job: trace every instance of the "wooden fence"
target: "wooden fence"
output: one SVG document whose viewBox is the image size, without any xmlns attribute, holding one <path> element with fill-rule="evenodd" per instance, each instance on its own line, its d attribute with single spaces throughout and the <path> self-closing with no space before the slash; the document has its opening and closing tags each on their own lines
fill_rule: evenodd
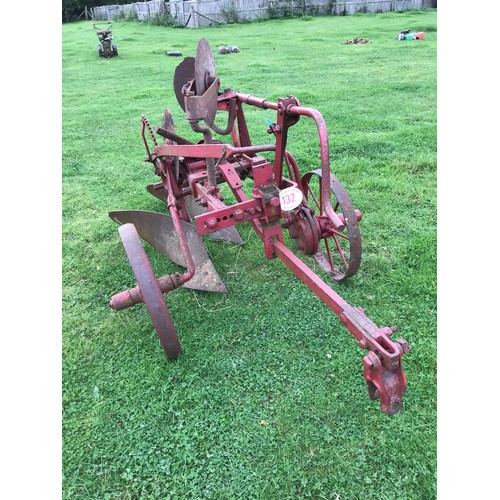
<svg viewBox="0 0 500 500">
<path fill-rule="evenodd" d="M 95 7 L 91 9 L 92 19 L 102 19 L 110 21 L 118 17 L 130 18 L 134 17 L 142 21 L 147 19 L 152 15 L 159 12 L 162 13 L 168 12 L 168 6 L 164 0 L 154 0 L 146 2 L 138 2 L 130 4 L 120 5 L 111 5 Z"/>
<path fill-rule="evenodd" d="M 92 19 L 102 19 L 111 20 L 118 16 L 124 17 L 134 16 L 140 20 L 145 20 L 155 13 L 160 12 L 168 12 L 180 23 L 191 28 L 248 20 L 265 17 L 285 17 L 293 15 L 349 15 L 359 12 L 374 12 L 397 11 L 415 9 L 432 8 L 437 6 L 437 0 L 279 0 L 171 0 L 167 2 L 159 0 L 123 5 L 112 5 L 92 8 Z"/>
<path fill-rule="evenodd" d="M 350 1 L 342 0 L 169 0 L 170 14 L 181 23 L 193 28 L 234 21 L 252 20 L 261 17 L 284 17 L 292 15 L 349 15 L 358 12 L 379 12 L 428 8 L 435 7 L 436 1 L 430 0 L 354 0 Z"/>
</svg>

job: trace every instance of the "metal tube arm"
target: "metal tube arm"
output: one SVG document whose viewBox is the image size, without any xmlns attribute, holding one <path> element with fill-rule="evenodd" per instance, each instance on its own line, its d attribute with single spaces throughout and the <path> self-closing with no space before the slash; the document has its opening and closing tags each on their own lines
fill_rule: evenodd
<svg viewBox="0 0 500 500">
<path fill-rule="evenodd" d="M 381 410 L 391 416 L 398 412 L 401 407 L 402 398 L 406 390 L 406 380 L 402 367 L 402 355 L 410 350 L 409 344 L 403 338 L 392 341 L 388 338 L 398 328 L 392 327 L 379 328 L 366 316 L 363 309 L 351 306 L 322 280 L 315 274 L 281 242 L 274 241 L 274 250 L 277 257 L 286 265 L 335 313 L 353 336 L 358 340 L 360 346 L 369 352 L 363 359 L 364 370 L 363 374 L 368 386 L 369 398 L 374 399 L 380 399 Z"/>
</svg>

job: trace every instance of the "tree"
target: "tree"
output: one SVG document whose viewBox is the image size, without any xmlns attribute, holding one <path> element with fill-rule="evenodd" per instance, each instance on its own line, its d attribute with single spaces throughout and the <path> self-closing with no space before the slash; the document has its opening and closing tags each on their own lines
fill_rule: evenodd
<svg viewBox="0 0 500 500">
<path fill-rule="evenodd" d="M 63 21 L 67 22 L 75 20 L 81 13 L 84 9 L 85 5 L 83 2 L 88 3 L 92 3 L 92 0 L 89 2 L 85 2 L 85 0 L 62 0 L 62 17 Z"/>
<path fill-rule="evenodd" d="M 116 0 L 62 0 L 62 20 L 65 22 L 69 22 L 77 20 L 87 6 L 88 10 L 89 9 L 96 6 L 107 5 L 113 5 L 117 3 Z M 120 0 L 119 3 L 124 4 L 134 3 L 137 0 Z"/>
</svg>

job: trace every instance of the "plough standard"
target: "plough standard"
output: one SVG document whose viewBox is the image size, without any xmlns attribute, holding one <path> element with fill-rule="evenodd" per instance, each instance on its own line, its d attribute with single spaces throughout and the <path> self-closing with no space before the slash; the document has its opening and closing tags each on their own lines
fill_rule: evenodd
<svg viewBox="0 0 500 500">
<path fill-rule="evenodd" d="M 118 311 L 144 301 L 166 356 L 173 359 L 182 352 L 163 294 L 181 286 L 204 291 L 223 292 L 227 290 L 209 258 L 201 237 L 209 233 L 214 238 L 243 244 L 235 225 L 248 221 L 262 241 L 266 258 L 278 258 L 334 312 L 367 353 L 363 358 L 363 371 L 370 399 L 380 399 L 381 410 L 389 416 L 399 412 L 407 382 L 402 367 L 402 355 L 411 349 L 405 339 L 390 340 L 397 327 L 377 327 L 366 315 L 364 309 L 350 306 L 284 244 L 283 230 L 287 229 L 302 254 L 313 256 L 335 281 L 347 279 L 357 273 L 361 258 L 361 239 L 358 224 L 362 216 L 360 211 L 354 208 L 342 184 L 330 171 L 330 155 L 327 131 L 323 117 L 317 110 L 302 106 L 296 97 L 290 96 L 273 102 L 229 89 L 221 92 L 211 48 L 205 38 L 198 42 L 195 58 L 187 56 L 174 72 L 174 92 L 192 130 L 204 137 L 196 144 L 176 134 L 170 112 L 165 109 L 162 126 L 153 131 L 146 118 L 142 117 L 142 135 L 147 155 L 161 181 L 147 186 L 149 192 L 167 204 L 170 215 L 140 210 L 110 212 L 110 217 L 120 225 L 119 233 L 137 281 L 137 286 L 113 296 L 109 305 Z M 315 122 L 319 136 L 321 168 L 302 175 L 297 162 L 287 148 L 287 130 L 297 123 L 300 117 L 309 117 Z M 270 144 L 252 145 L 244 113 L 245 105 L 276 111 L 276 121 L 269 123 L 268 132 L 274 140 Z M 156 278 L 141 242 L 141 238 L 178 265 L 185 267 L 187 271 Z M 219 186 L 225 182 L 238 202 L 226 206 Z M 223 129 L 214 122 L 218 111 L 227 113 L 227 121 Z M 231 143 L 214 140 L 212 132 L 231 139 Z M 272 161 L 268 161 L 260 153 L 271 153 Z M 157 137 L 162 137 L 162 144 L 158 144 Z"/>
</svg>

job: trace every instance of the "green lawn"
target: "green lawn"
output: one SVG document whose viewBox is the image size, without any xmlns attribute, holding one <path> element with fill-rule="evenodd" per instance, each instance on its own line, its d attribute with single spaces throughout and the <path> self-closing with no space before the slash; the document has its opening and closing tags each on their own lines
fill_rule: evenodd
<svg viewBox="0 0 500 500">
<path fill-rule="evenodd" d="M 437 26 L 435 11 L 278 20 L 192 30 L 155 27 L 129 21 L 112 25 L 119 58 L 98 59 L 97 38 L 89 21 L 63 25 L 63 497 L 89 499 L 167 498 L 258 499 L 308 498 L 323 499 L 431 499 L 436 497 L 436 60 Z M 165 296 L 184 350 L 176 361 L 166 361 L 144 305 L 116 313 L 107 304 L 111 295 L 136 284 L 114 224 L 107 214 L 114 209 L 164 210 L 161 202 L 146 192 L 145 185 L 157 181 L 146 158 L 139 132 L 141 113 L 154 125 L 160 125 L 164 107 L 171 109 L 179 133 L 197 142 L 172 91 L 173 70 L 182 59 L 164 55 L 171 49 L 193 57 L 199 37 L 206 37 L 214 50 L 219 44 L 239 46 L 241 54 L 214 55 L 221 85 L 271 100 L 291 94 L 323 114 L 330 133 L 332 168 L 363 215 L 361 226 L 364 252 L 360 272 L 345 284 L 331 284 L 351 305 L 365 307 L 370 318 L 381 326 L 396 324 L 413 349 L 403 358 L 408 387 L 401 412 L 389 419 L 368 396 L 361 369 L 364 352 L 328 308 L 278 260 L 266 261 L 261 242 L 247 223 L 238 227 L 246 245 L 239 247 L 208 240 L 206 249 L 231 293 L 219 295 L 180 289 Z M 289 131 L 289 149 L 298 161 L 302 173 L 319 167 L 318 141 L 313 122 L 304 118 Z M 247 115 L 254 143 L 268 143 L 266 118 L 274 119 L 272 111 L 248 110 Z M 403 28 L 426 32 L 424 41 L 398 42 L 393 39 Z M 152 264 L 158 274 L 170 273 L 176 267 L 151 251 Z M 356 36 L 370 39 L 366 45 L 343 44 Z M 313 259 L 303 259 L 316 270 Z"/>
</svg>

